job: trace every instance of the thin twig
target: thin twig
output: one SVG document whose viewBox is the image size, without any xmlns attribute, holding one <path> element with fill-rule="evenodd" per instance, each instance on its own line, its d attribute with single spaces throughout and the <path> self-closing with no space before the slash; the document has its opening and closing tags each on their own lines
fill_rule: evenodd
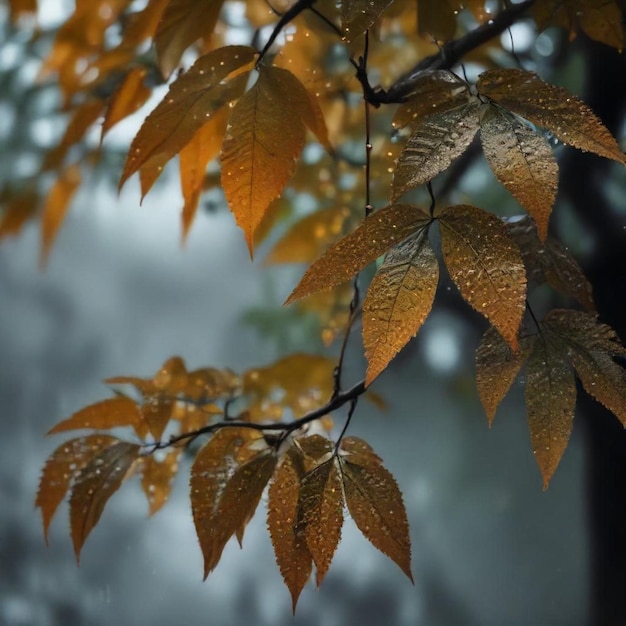
<svg viewBox="0 0 626 626">
<path fill-rule="evenodd" d="M 358 396 L 351 400 L 349 409 L 348 414 L 341 432 L 335 443 L 334 450 L 333 454 L 336 455 L 338 451 L 339 446 L 347 430 L 351 420 L 356 408 L 358 401 Z"/>
</svg>

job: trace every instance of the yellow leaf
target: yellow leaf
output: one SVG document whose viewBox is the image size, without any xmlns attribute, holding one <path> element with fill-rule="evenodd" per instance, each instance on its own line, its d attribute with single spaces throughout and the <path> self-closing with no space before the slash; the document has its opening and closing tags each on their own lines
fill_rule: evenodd
<svg viewBox="0 0 626 626">
<path fill-rule="evenodd" d="M 480 75 L 477 85 L 480 94 L 489 98 L 505 108 L 527 119 L 535 124 L 546 128 L 565 144 L 569 144 L 584 151 L 588 151 L 625 164 L 625 158 L 616 141 L 600 120 L 585 103 L 562 88 L 544 82 L 534 73 L 518 69 L 497 69 L 487 71 Z"/>
<path fill-rule="evenodd" d="M 297 526 L 298 502 L 301 482 L 305 473 L 303 455 L 294 446 L 285 455 L 269 487 L 267 524 L 279 569 L 292 598 L 292 605 L 294 613 L 299 596 L 310 576 L 312 569 L 312 558 L 306 544 L 304 534 Z"/>
<path fill-rule="evenodd" d="M 478 129 L 479 120 L 478 115 L 479 105 L 477 101 L 472 101 L 466 104 L 426 118 L 417 125 L 400 156 L 394 174 L 391 197 L 393 202 L 410 190 L 429 181 L 448 167 L 452 161 L 462 154 L 471 143 Z"/>
<path fill-rule="evenodd" d="M 104 118 L 102 126 L 102 138 L 116 124 L 139 109 L 146 101 L 151 94 L 150 88 L 146 86 L 144 81 L 147 73 L 147 67 L 136 67 L 130 70 L 120 85 L 110 99 Z"/>
<path fill-rule="evenodd" d="M 71 533 L 77 562 L 84 543 L 91 531 L 97 524 L 108 500 L 118 489 L 139 456 L 140 446 L 126 442 L 120 441 L 105 449 L 92 459 L 80 471 L 73 486 L 70 501 L 70 515 Z"/>
<path fill-rule="evenodd" d="M 487 416 L 490 427 L 498 407 L 510 388 L 528 355 L 527 342 L 523 340 L 520 352 L 514 353 L 502 337 L 493 327 L 489 327 L 483 336 L 480 344 L 476 352 L 476 382 L 479 395 Z"/>
<path fill-rule="evenodd" d="M 155 47 L 159 66 L 164 77 L 169 77 L 179 63 L 183 53 L 189 46 L 199 39 L 209 37 L 212 33 L 220 13 L 224 0 L 169 0 L 160 20 L 154 39 Z"/>
<path fill-rule="evenodd" d="M 534 218 L 541 240 L 545 241 L 547 235 L 549 219 L 556 196 L 558 185 L 558 165 L 548 142 L 518 119 L 493 106 L 489 106 L 481 117 L 481 140 L 485 156 L 496 177 Z"/>
<path fill-rule="evenodd" d="M 341 481 L 336 458 L 332 457 L 305 475 L 301 482 L 298 519 L 303 528 L 307 546 L 316 567 L 316 579 L 318 587 L 326 575 L 340 539 L 343 522 L 343 497 Z"/>
<path fill-rule="evenodd" d="M 133 400 L 125 397 L 115 397 L 90 405 L 75 413 L 69 418 L 57 424 L 48 431 L 49 435 L 76 429 L 109 429 L 121 426 L 132 426 L 140 438 L 147 436 L 147 428 L 137 405 Z"/>
<path fill-rule="evenodd" d="M 299 283 L 285 302 L 287 304 L 316 292 L 334 287 L 350 279 L 371 262 L 383 254 L 394 245 L 401 242 L 429 222 L 431 218 L 418 207 L 405 204 L 393 204 L 372 213 L 352 232 L 333 245 L 308 269 Z"/>
<path fill-rule="evenodd" d="M 41 234 L 42 244 L 40 258 L 40 266 L 45 266 L 54 241 L 67 212 L 70 203 L 81 182 L 79 165 L 75 164 L 66 168 L 60 175 L 49 192 L 44 206 L 41 227 Z"/>
<path fill-rule="evenodd" d="M 178 470 L 178 460 L 183 449 L 180 448 L 169 451 L 163 460 L 158 461 L 153 454 L 140 459 L 140 469 L 142 477 L 142 489 L 149 503 L 149 514 L 152 515 L 161 509 L 168 499 L 171 491 L 173 480 Z"/>
<path fill-rule="evenodd" d="M 384 9 L 391 4 L 392 0 L 348 0 L 341 3 L 342 12 L 341 16 L 342 22 L 343 39 L 346 41 L 352 41 L 357 37 L 373 26 L 380 16 Z"/>
<path fill-rule="evenodd" d="M 387 366 L 394 357 L 419 330 L 431 310 L 438 282 L 439 272 L 437 260 L 428 240 L 428 229 L 425 227 L 414 235 L 388 252 L 383 263 L 371 282 L 363 306 L 363 339 L 368 366 L 366 378 L 366 386 L 370 384 Z"/>
<path fill-rule="evenodd" d="M 420 122 L 425 118 L 435 115 L 442 114 L 449 110 L 458 108 L 466 103 L 470 92 L 466 83 L 450 71 L 444 70 L 425 71 L 415 82 L 411 91 L 406 97 L 405 102 L 399 106 L 394 116 L 392 124 L 394 128 L 402 128 L 410 124 L 414 125 Z"/>
<path fill-rule="evenodd" d="M 515 352 L 518 346 L 518 332 L 525 309 L 526 287 L 526 275 L 519 248 L 508 233 L 503 223 L 496 217 L 480 209 L 467 205 L 459 205 L 445 209 L 440 216 L 441 242 L 443 257 L 451 277 L 466 301 L 479 312 L 484 315 L 501 334 Z"/>
<path fill-rule="evenodd" d="M 626 350 L 620 343 L 615 331 L 607 325 L 599 323 L 595 315 L 578 311 L 566 310 L 554 310 L 545 317 L 545 325 L 551 332 L 555 333 L 568 348 L 568 355 L 586 392 L 615 414 L 626 428 L 626 371 L 624 366 L 614 361 L 614 357 L 618 356 L 623 359 L 626 355 Z"/>
<path fill-rule="evenodd" d="M 526 386 L 525 393 L 531 441 L 535 458 L 542 473 L 544 490 L 546 489 L 568 443 L 573 421 L 576 396 L 576 390 L 573 372 L 561 346 L 557 344 L 551 336 L 540 335 L 535 339 L 533 349 L 527 364 Z"/>
<path fill-rule="evenodd" d="M 118 441 L 116 438 L 106 435 L 89 435 L 67 441 L 62 444 L 49 456 L 43 469 L 35 502 L 35 506 L 41 509 L 43 527 L 46 544 L 48 543 L 48 529 L 53 516 L 68 490 L 72 481 L 89 461 L 103 450 Z"/>
<path fill-rule="evenodd" d="M 181 185 L 184 201 L 182 220 L 183 240 L 187 237 L 195 216 L 204 183 L 207 164 L 218 155 L 226 129 L 230 110 L 226 108 L 222 108 L 212 117 L 210 121 L 203 125 L 186 146 L 180 151 L 179 160 Z"/>
<path fill-rule="evenodd" d="M 250 252 L 252 253 L 254 231 L 261 222 L 271 202 L 279 196 L 295 170 L 296 162 L 305 144 L 305 124 L 319 132 L 323 123 L 319 109 L 313 107 L 313 100 L 303 85 L 288 71 L 281 68 L 261 66 L 256 84 L 238 102 L 232 112 L 222 150 L 221 161 L 221 178 L 225 196 L 238 224 L 244 231 Z"/>
<path fill-rule="evenodd" d="M 339 457 L 341 472 L 347 507 L 358 528 L 373 545 L 395 562 L 413 583 L 410 566 L 411 550 L 408 521 L 402 495 L 394 478 L 382 465 L 378 456 L 364 448 L 356 438 L 347 438 L 342 440 L 340 447 L 343 453 Z"/>
<path fill-rule="evenodd" d="M 254 49 L 242 46 L 227 46 L 213 51 L 199 58 L 191 68 L 174 81 L 165 97 L 147 117 L 131 144 L 120 183 L 120 188 L 130 176 L 145 166 L 158 170 L 187 144 L 195 134 L 221 107 L 239 98 L 245 89 L 250 69 L 257 53 Z M 144 196 L 148 189 L 142 188 Z"/>
</svg>

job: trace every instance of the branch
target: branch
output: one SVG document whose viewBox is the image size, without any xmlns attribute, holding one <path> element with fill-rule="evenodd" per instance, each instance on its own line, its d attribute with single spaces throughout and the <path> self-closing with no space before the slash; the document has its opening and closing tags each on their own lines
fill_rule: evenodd
<svg viewBox="0 0 626 626">
<path fill-rule="evenodd" d="M 423 59 L 415 65 L 412 69 L 399 79 L 387 90 L 371 87 L 366 74 L 357 66 L 357 78 L 362 85 L 367 98 L 371 105 L 377 107 L 382 104 L 399 103 L 403 102 L 413 89 L 415 83 L 422 73 L 435 70 L 450 69 L 454 66 L 467 54 L 502 33 L 525 15 L 536 0 L 526 0 L 500 12 L 495 18 L 462 36 L 443 45 L 439 52 Z"/>
<path fill-rule="evenodd" d="M 327 403 L 320 407 L 291 422 L 280 422 L 265 424 L 260 424 L 242 421 L 235 421 L 231 420 L 218 422 L 209 425 L 202 428 L 175 436 L 166 441 L 161 441 L 143 445 L 154 448 L 150 452 L 169 447 L 180 442 L 194 439 L 201 435 L 211 433 L 224 428 L 247 428 L 260 431 L 272 431 L 281 430 L 288 434 L 309 423 L 327 415 L 347 403 L 354 401 L 367 390 L 363 379 L 346 392 L 341 392 L 332 397 Z"/>
</svg>

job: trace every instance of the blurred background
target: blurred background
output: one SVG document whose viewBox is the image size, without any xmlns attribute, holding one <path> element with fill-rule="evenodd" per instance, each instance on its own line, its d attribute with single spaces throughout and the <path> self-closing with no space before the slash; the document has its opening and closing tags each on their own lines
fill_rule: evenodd
<svg viewBox="0 0 626 626">
<path fill-rule="evenodd" d="M 516 382 L 489 429 L 474 387 L 474 352 L 484 327 L 443 280 L 440 301 L 419 334 L 374 385 L 389 405 L 384 413 L 362 401 L 348 432 L 367 439 L 395 476 L 404 495 L 411 529 L 414 587 L 391 561 L 375 550 L 348 519 L 330 572 L 318 591 L 312 581 L 302 593 L 295 618 L 291 616 L 291 601 L 275 564 L 261 506 L 246 532 L 243 549 L 229 544 L 216 571 L 202 583 L 202 558 L 195 535 L 188 497 L 189 458 L 184 461 L 169 503 L 151 519 L 137 480 L 131 480 L 113 497 L 84 549 L 77 569 L 68 530 L 67 505 L 62 505 L 51 527 L 49 548 L 44 544 L 40 518 L 33 505 L 41 467 L 62 438 L 45 438 L 48 429 L 77 410 L 109 395 L 101 380 L 116 375 L 150 376 L 167 357 L 181 355 L 190 369 L 205 366 L 230 367 L 236 371 L 267 364 L 289 351 L 322 347 L 310 330 L 288 320 L 278 307 L 302 273 L 302 266 L 275 269 L 262 265 L 264 247 L 251 263 L 241 234 L 218 194 L 209 195 L 184 247 L 180 243 L 180 193 L 174 177 L 166 174 L 139 207 L 139 184 L 133 179 L 117 196 L 118 156 L 141 120 L 141 114 L 110 139 L 111 172 L 95 175 L 79 190 L 44 271 L 39 268 L 40 226 L 32 221 L 0 244 L 0 626 L 137 624 L 282 624 L 333 626 L 342 624 L 452 626 L 571 626 L 616 623 L 587 617 L 596 602 L 598 525 L 590 495 L 596 458 L 583 413 L 597 415 L 598 407 L 581 401 L 572 440 L 546 493 L 532 455 L 523 402 L 523 378 Z M 29 89 L 40 63 L 25 34 L 10 27 L 6 7 L 0 4 L 0 114 L 0 178 L 33 166 L 29 154 L 59 134 L 54 117 L 47 115 L 56 99 L 53 87 L 33 95 Z M 607 276 L 600 270 L 608 255 L 613 272 L 598 303 L 619 312 L 612 301 L 624 278 L 624 178 L 616 169 L 588 156 L 583 163 L 557 145 L 563 176 L 582 167 L 586 173 L 585 192 L 594 194 L 596 212 L 612 220 L 612 239 L 601 248 L 603 233 L 592 231 L 577 210 L 575 181 L 567 185 L 556 211 L 555 229 L 594 276 Z M 583 95 L 589 89 L 590 59 L 606 72 L 621 66 L 622 56 L 583 39 L 570 51 L 561 32 L 552 30 L 537 39 L 526 23 L 511 30 L 518 56 L 542 75 Z M 520 210 L 491 177 L 482 157 L 475 156 L 456 172 L 457 198 L 471 197 L 473 203 L 512 216 Z M 357 381 L 364 366 L 357 344 L 348 349 L 347 379 Z M 43 28 L 56 26 L 70 3 L 58 2 L 39 17 Z M 610 105 L 618 135 L 624 92 L 623 72 Z M 624 440 L 620 430 L 610 430 L 610 438 Z M 613 502 L 609 487 L 602 497 Z"/>
</svg>

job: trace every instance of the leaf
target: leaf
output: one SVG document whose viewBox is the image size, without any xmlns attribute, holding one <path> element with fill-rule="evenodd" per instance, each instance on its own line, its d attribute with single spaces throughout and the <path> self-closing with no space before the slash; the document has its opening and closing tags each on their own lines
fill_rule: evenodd
<svg viewBox="0 0 626 626">
<path fill-rule="evenodd" d="M 439 272 L 438 263 L 428 239 L 428 228 L 424 227 L 413 236 L 391 249 L 370 284 L 363 306 L 363 338 L 368 366 L 365 382 L 368 386 L 387 366 L 396 355 L 417 332 L 422 325 L 431 310 L 438 282 Z"/>
<path fill-rule="evenodd" d="M 79 165 L 75 164 L 66 168 L 61 174 L 50 190 L 44 205 L 41 226 L 41 241 L 40 266 L 45 266 L 58 231 L 64 219 L 71 201 L 81 182 Z"/>
<path fill-rule="evenodd" d="M 275 245 L 264 262 L 269 264 L 282 263 L 309 263 L 315 260 L 341 233 L 344 224 L 349 215 L 349 211 L 344 207 L 318 210 L 295 223 L 284 236 Z"/>
<path fill-rule="evenodd" d="M 522 342 L 520 351 L 515 353 L 511 349 L 509 345 L 493 327 L 489 327 L 483 336 L 480 344 L 476 352 L 476 382 L 479 395 L 487 416 L 490 427 L 498 407 L 506 395 L 528 355 L 528 342 Z"/>
<path fill-rule="evenodd" d="M 453 10 L 451 3 L 447 0 L 443 2 L 439 0 L 417 0 L 418 12 L 418 31 L 421 36 L 429 35 L 439 42 L 446 42 L 450 40 L 454 37 L 456 31 L 458 10 Z"/>
<path fill-rule="evenodd" d="M 310 577 L 312 569 L 312 558 L 307 546 L 303 532 L 297 528 L 297 519 L 300 485 L 305 472 L 303 457 L 296 447 L 292 447 L 285 455 L 270 484 L 268 496 L 268 509 L 267 524 L 279 569 L 292 598 L 292 606 L 294 614 L 299 595 Z"/>
<path fill-rule="evenodd" d="M 295 170 L 296 162 L 305 144 L 305 124 L 320 131 L 318 127 L 321 114 L 313 105 L 312 98 L 300 81 L 288 71 L 281 68 L 261 66 L 256 84 L 238 102 L 232 112 L 222 150 L 221 161 L 221 178 L 225 196 L 238 224 L 244 232 L 251 254 L 254 232 L 261 222 L 271 202 L 279 196 Z"/>
<path fill-rule="evenodd" d="M 518 348 L 518 332 L 525 309 L 526 287 L 526 275 L 519 248 L 511 238 L 503 224 L 498 218 L 480 209 L 467 205 L 460 205 L 446 208 L 439 217 L 443 257 L 452 279 L 467 302 L 490 321 L 493 326 L 499 331 L 514 351 Z"/>
<path fill-rule="evenodd" d="M 462 154 L 471 143 L 478 129 L 479 120 L 478 115 L 479 106 L 476 100 L 437 115 L 430 116 L 417 125 L 400 156 L 394 174 L 391 196 L 393 202 L 411 189 L 426 183 L 449 167 L 452 161 Z"/>
<path fill-rule="evenodd" d="M 559 463 L 568 442 L 572 426 L 576 397 L 576 390 L 573 371 L 560 345 L 556 345 L 552 337 L 538 336 L 535 341 L 533 350 L 528 360 L 525 393 L 531 441 L 535 457 L 543 477 L 543 486 L 546 490 L 550 480 Z"/>
<path fill-rule="evenodd" d="M 139 437 L 144 438 L 147 434 L 147 426 L 137 405 L 133 400 L 125 397 L 115 397 L 90 405 L 75 413 L 69 418 L 60 422 L 48 431 L 49 435 L 76 429 L 109 429 L 124 426 L 132 426 Z"/>
<path fill-rule="evenodd" d="M 148 116 L 132 142 L 120 182 L 120 189 L 130 176 L 144 167 L 159 170 L 191 140 L 197 131 L 216 114 L 219 109 L 228 103 L 238 99 L 245 90 L 249 71 L 257 53 L 254 49 L 242 46 L 227 46 L 213 51 L 199 58 L 190 69 L 173 82 L 166 96 Z M 150 185 L 142 185 L 143 196 L 147 193 Z"/>
<path fill-rule="evenodd" d="M 572 3 L 576 17 L 582 30 L 592 39 L 617 49 L 621 53 L 624 44 L 623 19 L 622 12 L 617 2 L 613 0 L 603 0 L 599 2 L 595 0 L 578 0 Z"/>
<path fill-rule="evenodd" d="M 541 241 L 545 241 L 547 235 L 549 218 L 555 201 L 558 184 L 558 165 L 548 142 L 519 120 L 494 106 L 489 106 L 481 118 L 481 140 L 486 159 L 497 178 L 532 216 L 536 223 Z"/>
<path fill-rule="evenodd" d="M 614 361 L 614 357 L 626 357 L 626 350 L 620 343 L 615 331 L 607 325 L 599 323 L 595 315 L 578 311 L 564 310 L 554 310 L 545 317 L 545 324 L 567 347 L 567 353 L 586 392 L 602 404 L 619 418 L 623 425 L 626 426 L 626 371 L 622 365 Z"/>
<path fill-rule="evenodd" d="M 165 8 L 154 37 L 154 42 L 159 66 L 164 77 L 168 78 L 180 62 L 183 52 L 192 44 L 199 39 L 208 38 L 211 34 L 219 17 L 224 0 L 170 0 Z"/>
<path fill-rule="evenodd" d="M 506 225 L 508 231 L 519 246 L 527 273 L 528 282 L 535 282 L 539 284 L 547 283 L 561 293 L 575 299 L 590 312 L 594 312 L 595 308 L 592 295 L 592 288 L 579 265 L 559 241 L 549 235 L 543 245 L 540 240 L 534 220 L 526 215 L 523 218 L 508 221 Z"/>
<path fill-rule="evenodd" d="M 141 411 L 143 418 L 147 424 L 150 433 L 156 442 L 160 440 L 166 427 L 172 416 L 173 409 L 175 404 L 175 399 L 163 394 L 152 394 L 144 397 L 141 407 Z"/>
<path fill-rule="evenodd" d="M 308 269 L 299 283 L 285 302 L 285 305 L 316 292 L 334 287 L 350 279 L 371 262 L 383 254 L 394 245 L 401 242 L 421 227 L 425 226 L 432 219 L 418 207 L 405 204 L 393 204 L 374 212 L 368 217 L 352 232 L 333 245 Z"/>
<path fill-rule="evenodd" d="M 43 469 L 35 502 L 35 506 L 41 509 L 44 537 L 46 544 L 48 543 L 48 531 L 50 523 L 58 507 L 69 489 L 71 483 L 81 469 L 94 457 L 104 449 L 115 443 L 117 439 L 110 436 L 97 434 L 72 439 L 63 443 L 49 456 Z"/>
<path fill-rule="evenodd" d="M 101 136 L 104 138 L 105 134 L 116 124 L 138 110 L 147 100 L 151 94 L 151 89 L 144 83 L 147 73 L 147 67 L 135 67 L 129 71 L 120 85 L 111 98 L 104 117 Z"/>
<path fill-rule="evenodd" d="M 179 458 L 183 449 L 179 448 L 169 451 L 165 457 L 160 461 L 156 459 L 154 454 L 147 456 L 141 458 L 142 489 L 148 501 L 149 507 L 149 515 L 152 515 L 159 511 L 168 500 L 172 486 L 172 482 L 178 470 Z"/>
<path fill-rule="evenodd" d="M 397 564 L 413 583 L 410 566 L 411 552 L 408 521 L 402 495 L 394 478 L 382 465 L 378 456 L 373 453 L 363 451 L 358 440 L 351 438 L 342 439 L 340 446 L 344 454 L 339 456 L 340 465 L 347 507 L 358 528 L 373 545 Z M 357 454 L 350 454 L 356 447 Z"/>
<path fill-rule="evenodd" d="M 218 555 L 214 544 L 217 532 L 216 515 L 218 504 L 227 482 L 232 476 L 237 466 L 235 459 L 238 450 L 253 436 L 250 430 L 242 428 L 226 428 L 217 432 L 199 452 L 191 468 L 190 487 L 190 497 L 194 522 L 204 561 L 204 579 L 212 570 L 220 559 L 221 549 Z"/>
<path fill-rule="evenodd" d="M 477 84 L 478 91 L 503 107 L 518 114 L 539 126 L 545 127 L 564 143 L 622 163 L 626 162 L 623 154 L 614 138 L 598 118 L 587 105 L 564 89 L 544 82 L 534 73 L 518 69 L 497 69 L 487 71 L 480 75 Z"/>
<path fill-rule="evenodd" d="M 341 3 L 342 12 L 341 16 L 343 37 L 344 41 L 352 41 L 374 25 L 386 7 L 391 4 L 392 0 L 346 0 Z"/>
<path fill-rule="evenodd" d="M 448 70 L 433 70 L 422 73 L 415 81 L 411 91 L 407 96 L 404 103 L 400 104 L 394 116 L 392 124 L 395 129 L 402 128 L 410 124 L 414 125 L 433 115 L 439 115 L 467 104 L 470 93 L 467 84 L 457 76 Z"/>
<path fill-rule="evenodd" d="M 320 464 L 304 476 L 301 483 L 298 516 L 299 523 L 303 526 L 307 547 L 316 566 L 316 580 L 318 587 L 325 577 L 340 539 L 343 522 L 343 496 L 340 476 L 335 456 Z"/>
<path fill-rule="evenodd" d="M 70 514 L 71 532 L 77 563 L 83 545 L 91 531 L 97 524 L 108 500 L 119 487 L 139 455 L 140 446 L 126 442 L 118 441 L 100 452 L 96 457 L 91 459 L 87 465 L 81 469 L 74 483 L 70 500 Z"/>
<path fill-rule="evenodd" d="M 27 190 L 21 193 L 12 194 L 8 199 L 0 218 L 0 239 L 9 236 L 17 235 L 27 221 L 35 216 L 40 199 L 37 193 L 33 190 Z"/>
<path fill-rule="evenodd" d="M 183 239 L 186 239 L 194 219 L 204 184 L 207 164 L 218 155 L 226 129 L 230 112 L 228 108 L 222 108 L 212 117 L 210 121 L 203 125 L 190 141 L 180 152 L 179 156 L 180 176 L 184 202 L 182 213 L 182 221 Z"/>
</svg>

